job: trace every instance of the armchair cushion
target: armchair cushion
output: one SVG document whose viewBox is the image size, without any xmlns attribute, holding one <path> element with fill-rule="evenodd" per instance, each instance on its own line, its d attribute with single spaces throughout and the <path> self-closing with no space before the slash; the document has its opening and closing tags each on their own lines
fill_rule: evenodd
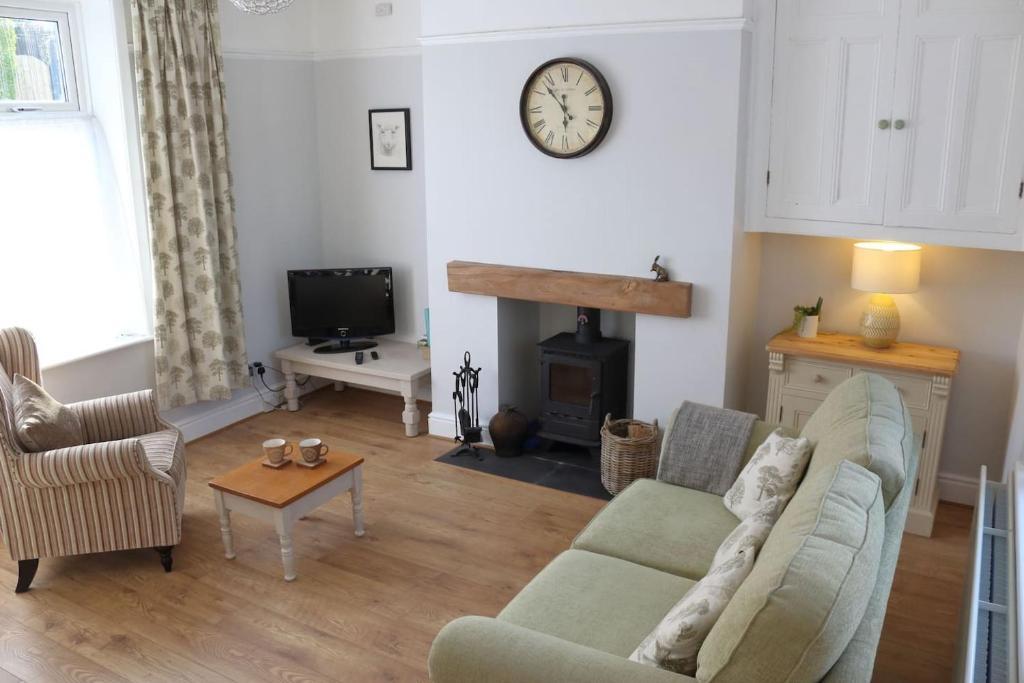
<svg viewBox="0 0 1024 683">
<path fill-rule="evenodd" d="M 31 452 L 39 452 L 80 445 L 86 441 L 82 424 L 77 414 L 53 398 L 40 385 L 17 373 L 14 378 L 14 405 L 16 437 L 24 450 Z"/>
</svg>

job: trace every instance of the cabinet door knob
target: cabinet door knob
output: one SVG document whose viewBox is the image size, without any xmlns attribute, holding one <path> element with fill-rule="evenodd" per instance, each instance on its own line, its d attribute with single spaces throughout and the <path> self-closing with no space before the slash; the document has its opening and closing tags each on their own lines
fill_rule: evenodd
<svg viewBox="0 0 1024 683">
<path fill-rule="evenodd" d="M 885 130 L 890 127 L 890 121 L 887 119 L 880 119 L 877 124 L 879 129 Z"/>
<path fill-rule="evenodd" d="M 896 130 L 900 130 L 904 129 L 906 125 L 905 121 L 901 119 L 898 119 L 893 122 L 893 126 Z"/>
<path fill-rule="evenodd" d="M 821 383 L 825 381 L 825 378 L 820 374 L 816 374 L 814 377 L 813 381 L 816 383 Z"/>
</svg>

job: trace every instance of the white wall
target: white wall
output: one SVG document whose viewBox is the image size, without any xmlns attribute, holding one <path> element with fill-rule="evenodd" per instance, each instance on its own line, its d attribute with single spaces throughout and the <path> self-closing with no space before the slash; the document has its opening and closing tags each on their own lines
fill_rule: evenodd
<svg viewBox="0 0 1024 683">
<path fill-rule="evenodd" d="M 426 264 L 426 238 L 424 212 L 424 154 L 422 124 L 421 60 L 417 55 L 328 59 L 316 62 L 316 131 L 319 150 L 319 200 L 321 204 L 322 257 L 325 267 L 390 265 L 395 268 L 396 304 L 396 338 L 413 342 L 424 334 L 423 310 L 427 307 Z M 412 171 L 371 171 L 367 112 L 370 108 L 411 108 Z"/>
<path fill-rule="evenodd" d="M 313 19 L 316 6 L 321 0 L 297 0 L 286 10 L 275 14 L 263 16 L 246 13 L 238 9 L 228 0 L 218 0 L 222 43 L 222 49 L 226 55 L 238 54 L 287 56 L 311 59 L 313 55 Z"/>
<path fill-rule="evenodd" d="M 315 3 L 312 43 L 319 59 L 358 53 L 369 54 L 384 52 L 412 52 L 408 48 L 418 49 L 421 19 L 420 0 L 384 0 L 392 4 L 392 15 L 383 17 L 376 16 L 375 7 L 381 0 L 308 0 Z"/>
<path fill-rule="evenodd" d="M 562 0 L 558 2 L 547 0 L 517 0 L 513 2 L 480 2 L 476 0 L 427 0 L 422 9 L 422 34 L 426 38 L 459 34 L 487 33 L 542 28 L 594 26 L 612 24 L 731 18 L 748 16 L 750 0 L 613 0 Z"/>
<path fill-rule="evenodd" d="M 449 293 L 444 264 L 453 259 L 619 274 L 647 276 L 652 259 L 658 253 L 676 278 L 695 282 L 692 319 L 637 315 L 635 322 L 634 414 L 644 419 L 664 419 L 683 398 L 720 405 L 726 400 L 726 361 L 735 213 L 743 35 L 739 29 L 687 31 L 677 30 L 523 40 L 425 45 L 423 52 L 424 130 L 428 166 L 426 170 L 428 273 L 432 325 L 435 413 L 431 431 L 449 434 L 445 378 L 469 348 L 484 371 L 481 377 L 481 414 L 486 420 L 498 404 L 499 306 L 494 298 Z M 590 60 L 605 74 L 614 96 L 615 110 L 610 132 L 599 149 L 580 159 L 558 160 L 539 154 L 522 134 L 517 108 L 523 81 L 536 65 L 561 54 Z"/>
<path fill-rule="evenodd" d="M 955 347 L 962 351 L 960 369 L 953 382 L 939 477 L 976 478 L 980 464 L 988 465 L 991 478 L 999 479 L 1006 448 L 1018 346 L 1024 309 L 1024 253 L 927 246 L 923 249 L 921 287 L 917 293 L 896 296 L 902 319 L 901 340 Z M 870 295 L 850 289 L 853 241 L 842 239 L 764 234 L 756 328 L 750 352 L 752 370 L 746 409 L 762 415 L 765 407 L 768 375 L 765 345 L 771 336 L 791 324 L 793 305 L 813 303 L 820 294 L 824 299 L 822 325 L 825 329 L 856 333 L 861 312 Z"/>
</svg>

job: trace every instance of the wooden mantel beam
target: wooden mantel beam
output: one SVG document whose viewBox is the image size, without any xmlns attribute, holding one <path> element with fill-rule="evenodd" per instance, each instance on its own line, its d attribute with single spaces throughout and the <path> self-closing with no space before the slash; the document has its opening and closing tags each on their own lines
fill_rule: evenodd
<svg viewBox="0 0 1024 683">
<path fill-rule="evenodd" d="M 458 261 L 447 263 L 448 291 L 513 299 L 685 318 L 691 315 L 692 284 L 687 282 L 660 282 L 642 278 Z"/>
</svg>

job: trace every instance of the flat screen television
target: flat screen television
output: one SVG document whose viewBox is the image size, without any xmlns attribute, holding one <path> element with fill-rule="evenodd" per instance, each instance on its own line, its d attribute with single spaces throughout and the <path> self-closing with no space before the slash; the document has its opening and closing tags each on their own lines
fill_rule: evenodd
<svg viewBox="0 0 1024 683">
<path fill-rule="evenodd" d="M 287 272 L 292 332 L 293 336 L 309 338 L 311 344 L 334 340 L 335 343 L 315 348 L 316 353 L 340 353 L 376 347 L 376 342 L 358 339 L 395 333 L 395 322 L 392 267 L 376 267 L 372 268 L 344 268 L 309 270 L 291 270 Z"/>
</svg>

